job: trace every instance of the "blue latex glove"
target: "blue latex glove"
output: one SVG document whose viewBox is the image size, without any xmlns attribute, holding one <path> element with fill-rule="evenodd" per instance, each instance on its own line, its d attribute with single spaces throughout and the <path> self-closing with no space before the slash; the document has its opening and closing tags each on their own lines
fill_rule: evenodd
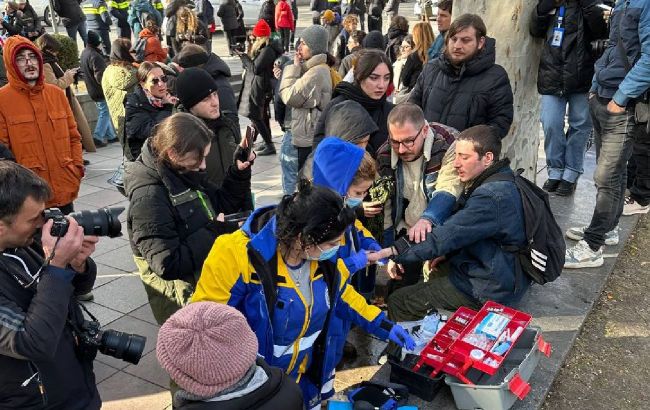
<svg viewBox="0 0 650 410">
<path fill-rule="evenodd" d="M 408 350 L 413 350 L 416 346 L 415 342 L 408 332 L 404 328 L 399 325 L 394 325 L 391 330 L 389 334 L 389 339 L 397 344 L 402 347 L 404 347 Z"/>
</svg>

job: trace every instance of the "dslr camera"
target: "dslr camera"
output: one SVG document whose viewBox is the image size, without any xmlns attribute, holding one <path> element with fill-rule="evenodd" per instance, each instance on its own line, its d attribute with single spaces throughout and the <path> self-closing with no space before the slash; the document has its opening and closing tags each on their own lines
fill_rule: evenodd
<svg viewBox="0 0 650 410">
<path fill-rule="evenodd" d="M 121 236 L 121 223 L 117 217 L 124 211 L 124 207 L 106 207 L 96 210 L 85 210 L 69 214 L 69 216 L 75 219 L 84 230 L 84 235 L 105 236 L 112 238 Z M 55 237 L 61 237 L 66 235 L 69 226 L 69 222 L 63 213 L 57 208 L 48 208 L 43 211 L 43 216 L 46 221 L 52 219 L 53 223 L 50 234 Z"/>
<path fill-rule="evenodd" d="M 91 360 L 95 358 L 97 351 L 109 356 L 134 364 L 138 364 L 143 352 L 145 346 L 146 338 L 136 334 L 130 334 L 110 329 L 102 330 L 98 321 L 94 320 L 85 320 L 80 328 L 76 328 L 74 332 L 77 340 L 77 348 L 80 355 Z"/>
</svg>

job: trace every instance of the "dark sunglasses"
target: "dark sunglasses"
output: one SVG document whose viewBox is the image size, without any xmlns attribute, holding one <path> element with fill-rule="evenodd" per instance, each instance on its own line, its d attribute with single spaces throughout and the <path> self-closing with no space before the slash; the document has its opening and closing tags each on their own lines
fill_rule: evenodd
<svg viewBox="0 0 650 410">
<path fill-rule="evenodd" d="M 160 77 L 155 77 L 151 79 L 151 83 L 154 85 L 158 85 L 160 82 L 165 83 L 167 82 L 168 78 L 168 76 L 164 75 Z"/>
</svg>

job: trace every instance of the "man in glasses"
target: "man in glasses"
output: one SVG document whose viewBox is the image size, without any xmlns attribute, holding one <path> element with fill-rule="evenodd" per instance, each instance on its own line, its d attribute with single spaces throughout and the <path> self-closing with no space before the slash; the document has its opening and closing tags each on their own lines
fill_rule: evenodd
<svg viewBox="0 0 650 410">
<path fill-rule="evenodd" d="M 457 133 L 454 129 L 435 123 L 427 123 L 420 107 L 411 103 L 402 103 L 394 107 L 388 117 L 389 140 L 379 149 L 378 158 L 381 176 L 390 176 L 396 183 L 391 196 L 384 206 L 384 246 L 392 245 L 393 239 L 406 234 L 411 241 L 423 240 L 432 227 L 443 223 L 449 216 L 462 189 L 462 185 L 452 164 L 454 152 L 453 148 L 448 150 Z M 416 284 L 421 275 L 423 263 L 419 262 L 398 266 L 391 262 L 388 267 L 394 280 L 389 281 L 388 293 L 402 286 Z"/>
<path fill-rule="evenodd" d="M 18 36 L 11 36 L 4 45 L 3 61 L 6 68 L 9 83 L 0 89 L 0 140 L 14 155 L 17 162 L 32 170 L 38 175 L 47 181 L 53 193 L 46 203 L 48 207 L 56 206 L 66 214 L 73 211 L 73 202 L 77 197 L 81 179 L 84 173 L 80 136 L 69 104 L 64 92 L 57 86 L 45 83 L 41 53 L 34 44 L 25 38 Z"/>
</svg>

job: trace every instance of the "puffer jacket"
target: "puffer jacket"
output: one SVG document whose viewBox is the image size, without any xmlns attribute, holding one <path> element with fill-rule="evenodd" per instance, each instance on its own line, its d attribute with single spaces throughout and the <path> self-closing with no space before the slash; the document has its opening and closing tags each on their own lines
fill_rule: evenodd
<svg viewBox="0 0 650 410">
<path fill-rule="evenodd" d="M 509 305 L 518 302 L 530 286 L 530 279 L 522 270 L 515 253 L 504 251 L 503 246 L 522 246 L 526 243 L 523 206 L 520 194 L 513 181 L 484 181 L 492 174 L 513 174 L 507 159 L 496 163 L 481 174 L 472 184 L 464 195 L 464 205 L 442 225 L 435 226 L 431 233 L 427 234 L 425 241 L 413 245 L 408 252 L 397 257 L 395 262 L 404 263 L 428 260 L 447 254 L 450 267 L 449 279 L 455 287 L 469 298 L 482 304 L 490 300 Z"/>
<path fill-rule="evenodd" d="M 650 83 L 650 54 L 647 50 L 650 45 L 650 2 L 643 0 L 617 1 L 610 19 L 610 25 L 609 46 L 595 64 L 595 75 L 591 90 L 604 98 L 612 98 L 619 106 L 625 106 L 630 100 L 638 97 L 648 90 Z M 620 50 L 619 40 L 623 45 L 627 53 L 628 65 L 632 69 L 628 71 Z"/>
<path fill-rule="evenodd" d="M 32 41 L 39 37 L 44 31 L 44 29 L 37 13 L 29 3 L 26 3 L 22 10 L 22 15 L 21 20 L 23 28 L 23 35 Z"/>
<path fill-rule="evenodd" d="M 144 61 L 166 63 L 168 58 L 167 53 L 167 49 L 163 48 L 160 40 L 157 34 L 155 34 L 147 28 L 139 31 L 139 39 L 145 39 L 146 42 L 145 47 L 144 57 Z"/>
<path fill-rule="evenodd" d="M 275 22 L 275 5 L 273 0 L 264 0 L 261 6 L 259 15 L 258 20 L 262 19 L 266 21 L 271 29 L 271 33 L 272 32 L 276 31 Z"/>
<path fill-rule="evenodd" d="M 239 21 L 237 18 L 237 10 L 236 6 L 232 0 L 223 0 L 217 11 L 217 15 L 221 20 L 222 25 L 224 30 L 234 30 L 239 28 Z"/>
<path fill-rule="evenodd" d="M 47 202 L 47 206 L 62 206 L 73 202 L 77 197 L 81 179 L 84 174 L 81 140 L 70 105 L 63 90 L 56 86 L 45 83 L 43 62 L 40 50 L 24 37 L 12 36 L 5 41 L 3 53 L 3 61 L 7 71 L 9 83 L 0 89 L 0 142 L 6 145 L 14 154 L 18 163 L 30 169 L 48 182 L 54 194 Z M 16 53 L 23 48 L 28 48 L 37 55 L 40 74 L 36 84 L 32 87 L 24 81 L 17 68 L 14 61 Z"/>
<path fill-rule="evenodd" d="M 230 167 L 221 189 L 208 182 L 191 179 L 156 161 L 149 143 L 143 147 L 142 155 L 133 163 L 127 165 L 124 179 L 125 187 L 130 204 L 127 217 L 127 226 L 132 250 L 156 320 L 161 324 L 172 314 L 188 302 L 200 273 L 204 261 L 218 235 L 238 229 L 237 224 L 216 222 L 209 215 L 228 214 L 239 212 L 250 189 L 251 168 L 240 172 L 235 166 Z"/>
<path fill-rule="evenodd" d="M 411 93 L 408 101 L 418 105 L 422 108 L 427 121 L 438 122 L 462 131 L 472 126 L 484 124 L 495 127 L 502 138 L 508 134 L 513 118 L 513 95 L 508 75 L 504 68 L 495 63 L 496 53 L 496 40 L 488 37 L 482 50 L 475 57 L 458 68 L 454 67 L 444 54 L 426 64 Z"/>
<path fill-rule="evenodd" d="M 279 0 L 276 6 L 275 11 L 275 24 L 277 29 L 286 28 L 293 30 L 294 26 L 294 18 L 291 6 L 286 0 Z"/>
<path fill-rule="evenodd" d="M 299 66 L 293 64 L 285 67 L 280 86 L 280 95 L 284 103 L 292 108 L 292 144 L 299 147 L 311 147 L 314 140 L 314 128 L 323 110 L 331 98 L 332 83 L 326 54 L 319 54 L 311 58 Z"/>
<path fill-rule="evenodd" d="M 110 117 L 118 138 L 124 147 L 125 137 L 125 100 L 127 95 L 133 92 L 138 83 L 136 75 L 136 68 L 132 66 L 125 66 L 112 63 L 108 65 L 103 75 L 101 83 L 104 94 L 109 110 Z"/>
<path fill-rule="evenodd" d="M 603 10 L 597 6 L 597 0 L 584 0 L 579 2 L 575 1 L 563 1 L 555 10 L 555 14 L 538 15 L 537 7 L 533 8 L 530 27 L 531 35 L 545 39 L 539 66 L 537 86 L 540 94 L 562 96 L 577 93 L 585 93 L 590 89 L 594 71 L 594 59 L 591 50 L 590 42 L 607 36 L 607 26 L 603 17 Z M 563 39 L 560 47 L 551 46 L 551 41 L 559 19 L 559 11 L 562 6 L 565 10 L 562 27 L 564 31 Z"/>
<path fill-rule="evenodd" d="M 237 100 L 232 85 L 230 81 L 231 73 L 230 67 L 220 57 L 213 53 L 209 54 L 208 61 L 201 67 L 210 74 L 215 81 L 218 87 L 217 91 L 219 98 L 221 112 L 237 124 L 237 129 L 239 126 L 239 121 L 237 113 Z M 240 139 L 238 131 L 238 140 Z"/>
<path fill-rule="evenodd" d="M 275 206 L 257 209 L 239 231 L 218 238 L 206 260 L 192 301 L 213 301 L 230 305 L 242 312 L 258 339 L 259 353 L 272 366 L 282 368 L 289 376 L 298 380 L 306 407 L 310 409 L 333 395 L 334 368 L 338 363 L 345 339 L 344 325 L 348 320 L 385 341 L 393 325 L 379 308 L 367 304 L 364 298 L 355 291 L 349 283 L 349 273 L 342 261 L 310 261 L 313 302 L 310 308 L 306 308 L 286 266 L 278 255 L 278 241 L 275 235 L 277 223 L 275 215 Z"/>
<path fill-rule="evenodd" d="M 273 65 L 275 60 L 284 53 L 279 41 L 270 40 L 270 44 L 262 48 L 257 56 L 253 60 L 246 54 L 240 55 L 245 72 L 243 77 L 242 86 L 238 99 L 238 114 L 251 119 L 262 119 L 272 97 L 272 91 Z"/>
<path fill-rule="evenodd" d="M 154 107 L 150 102 L 142 88 L 139 85 L 132 94 L 127 95 L 125 106 L 125 129 L 124 152 L 125 157 L 130 161 L 135 161 L 139 155 L 145 140 L 151 136 L 154 127 L 172 114 L 173 105 L 167 103 L 161 107 Z"/>
</svg>

